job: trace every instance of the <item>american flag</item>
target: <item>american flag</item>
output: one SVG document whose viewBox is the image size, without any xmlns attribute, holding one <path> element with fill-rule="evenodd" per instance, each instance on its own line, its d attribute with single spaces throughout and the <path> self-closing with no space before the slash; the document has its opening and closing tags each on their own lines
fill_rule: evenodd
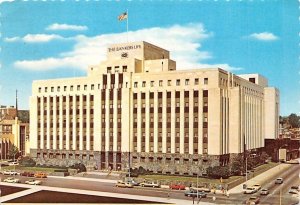
<svg viewBox="0 0 300 205">
<path fill-rule="evenodd" d="M 118 20 L 121 21 L 127 19 L 128 15 L 127 12 L 126 12 L 122 13 L 122 14 L 118 16 Z"/>
</svg>

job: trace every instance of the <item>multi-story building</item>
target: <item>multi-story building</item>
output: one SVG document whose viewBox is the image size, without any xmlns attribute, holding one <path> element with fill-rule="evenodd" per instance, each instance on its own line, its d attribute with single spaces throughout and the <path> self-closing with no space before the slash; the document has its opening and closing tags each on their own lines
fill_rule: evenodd
<svg viewBox="0 0 300 205">
<path fill-rule="evenodd" d="M 238 76 L 219 68 L 186 70 L 176 70 L 176 62 L 170 59 L 169 51 L 145 42 L 137 42 L 112 45 L 107 49 L 107 60 L 98 65 L 90 66 L 86 77 L 62 79 L 34 81 L 30 100 L 31 142 L 31 155 L 40 163 L 68 165 L 78 162 L 104 169 L 125 170 L 129 167 L 137 167 L 141 166 L 156 173 L 184 174 L 191 175 L 204 172 L 208 166 L 223 165 L 228 164 L 231 158 L 248 150 L 255 150 L 259 152 L 264 146 L 264 139 L 266 135 L 266 115 L 271 115 L 275 120 L 278 115 L 278 102 L 272 98 L 267 99 L 269 104 L 277 108 L 271 112 L 266 112 L 266 106 L 265 91 L 278 93 L 276 89 L 270 89 L 265 78 L 257 74 Z"/>
<path fill-rule="evenodd" d="M 29 112 L 25 110 L 18 110 L 14 107 L 1 106 L 0 109 L 0 153 L 0 159 L 7 159 L 11 157 L 9 151 L 13 146 L 17 147 L 20 152 L 15 155 L 17 156 L 29 154 Z"/>
</svg>

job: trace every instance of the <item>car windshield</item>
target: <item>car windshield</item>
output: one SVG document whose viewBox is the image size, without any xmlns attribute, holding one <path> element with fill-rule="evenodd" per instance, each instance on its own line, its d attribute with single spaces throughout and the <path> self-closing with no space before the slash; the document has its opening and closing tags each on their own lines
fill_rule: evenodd
<svg viewBox="0 0 300 205">
<path fill-rule="evenodd" d="M 257 198 L 255 197 L 250 197 L 250 200 L 255 200 Z"/>
</svg>

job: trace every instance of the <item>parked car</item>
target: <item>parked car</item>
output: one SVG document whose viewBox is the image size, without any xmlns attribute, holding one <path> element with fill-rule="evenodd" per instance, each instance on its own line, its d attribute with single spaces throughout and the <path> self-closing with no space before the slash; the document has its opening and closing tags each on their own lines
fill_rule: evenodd
<svg viewBox="0 0 300 205">
<path fill-rule="evenodd" d="M 264 188 L 260 191 L 260 195 L 268 195 L 269 194 L 269 190 L 265 188 Z"/>
<path fill-rule="evenodd" d="M 22 176 L 30 177 L 34 177 L 35 174 L 32 172 L 24 172 L 19 174 Z"/>
<path fill-rule="evenodd" d="M 258 191 L 261 189 L 261 185 L 260 184 L 256 184 L 251 187 L 257 188 L 255 189 Z"/>
<path fill-rule="evenodd" d="M 9 166 L 18 165 L 20 164 L 17 162 L 11 162 L 10 161 Z"/>
<path fill-rule="evenodd" d="M 143 182 L 139 184 L 141 185 L 139 186 L 146 187 L 151 187 L 156 188 L 160 188 L 160 184 L 153 182 Z"/>
<path fill-rule="evenodd" d="M 260 198 L 256 196 L 252 196 L 254 197 L 250 197 L 246 202 L 246 204 L 250 205 L 254 204 L 258 204 L 260 200 Z"/>
<path fill-rule="evenodd" d="M 181 190 L 185 190 L 186 186 L 185 188 L 185 185 L 179 184 L 173 184 L 169 185 L 169 188 L 172 189 Z"/>
<path fill-rule="evenodd" d="M 18 172 L 11 170 L 6 170 L 2 172 L 4 173 L 2 174 L 7 175 L 18 175 Z"/>
<path fill-rule="evenodd" d="M 132 184 L 134 186 L 138 186 L 141 184 L 137 182 L 132 178 L 127 178 L 126 177 L 125 182 Z"/>
<path fill-rule="evenodd" d="M 25 184 L 34 185 L 40 185 L 43 183 L 41 181 L 33 179 L 29 179 L 31 180 L 25 181 Z"/>
<path fill-rule="evenodd" d="M 16 178 L 10 177 L 5 179 L 2 181 L 9 183 L 20 183 L 20 180 Z"/>
<path fill-rule="evenodd" d="M 34 176 L 34 177 L 39 178 L 47 178 L 47 177 L 46 173 L 38 172 L 39 173 L 35 173 Z"/>
<path fill-rule="evenodd" d="M 282 184 L 283 182 L 283 178 L 278 178 L 275 180 L 275 184 Z"/>
<path fill-rule="evenodd" d="M 201 191 L 207 192 L 211 192 L 211 189 L 206 187 L 199 187 L 197 188 L 193 188 L 193 189 L 203 192 Z"/>
<path fill-rule="evenodd" d="M 196 192 L 198 191 L 194 189 L 191 189 L 184 192 L 184 194 L 185 196 L 190 197 L 205 198 L 207 197 L 207 193 L 203 192 L 205 191 L 200 191 Z"/>
<path fill-rule="evenodd" d="M 257 189 L 254 187 L 247 187 L 245 191 L 244 190 L 244 194 L 252 194 L 257 192 Z"/>
<path fill-rule="evenodd" d="M 130 183 L 128 183 L 123 181 L 119 181 L 116 183 L 116 187 L 127 188 L 133 188 L 133 185 Z"/>
</svg>

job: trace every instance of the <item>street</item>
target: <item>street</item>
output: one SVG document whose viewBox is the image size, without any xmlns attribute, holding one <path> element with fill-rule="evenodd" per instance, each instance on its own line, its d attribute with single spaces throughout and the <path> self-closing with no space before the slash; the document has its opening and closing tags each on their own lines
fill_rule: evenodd
<svg viewBox="0 0 300 205">
<path fill-rule="evenodd" d="M 261 204 L 280 204 L 281 199 L 281 204 L 288 205 L 293 204 L 297 204 L 298 198 L 292 196 L 288 191 L 291 186 L 300 185 L 299 172 L 299 164 L 295 164 L 289 169 L 283 173 L 278 175 L 274 175 L 271 179 L 264 184 L 261 184 L 263 189 L 268 187 L 270 194 L 266 196 L 260 196 L 259 192 L 252 194 L 232 194 L 228 197 L 220 194 L 216 194 L 215 204 L 243 204 L 249 197 L 254 196 L 259 196 Z M 188 197 L 184 196 L 184 191 L 172 190 L 160 188 L 149 188 L 143 187 L 125 188 L 121 188 L 115 187 L 115 184 L 102 182 L 81 180 L 77 180 L 65 178 L 50 177 L 45 179 L 37 179 L 42 181 L 42 186 L 57 187 L 68 188 L 85 190 L 106 192 L 128 194 L 133 195 L 150 196 L 166 198 L 181 199 L 190 200 L 192 205 L 193 199 Z M 207 197 L 200 200 L 202 202 L 213 202 L 212 198 L 215 194 L 209 193 Z M 281 177 L 285 180 L 283 184 L 274 184 L 276 177 Z M 21 183 L 28 179 L 27 177 L 17 176 L 21 181 Z M 9 176 L 1 176 L 1 181 Z M 197 199 L 195 199 L 195 203 L 197 203 Z"/>
</svg>

